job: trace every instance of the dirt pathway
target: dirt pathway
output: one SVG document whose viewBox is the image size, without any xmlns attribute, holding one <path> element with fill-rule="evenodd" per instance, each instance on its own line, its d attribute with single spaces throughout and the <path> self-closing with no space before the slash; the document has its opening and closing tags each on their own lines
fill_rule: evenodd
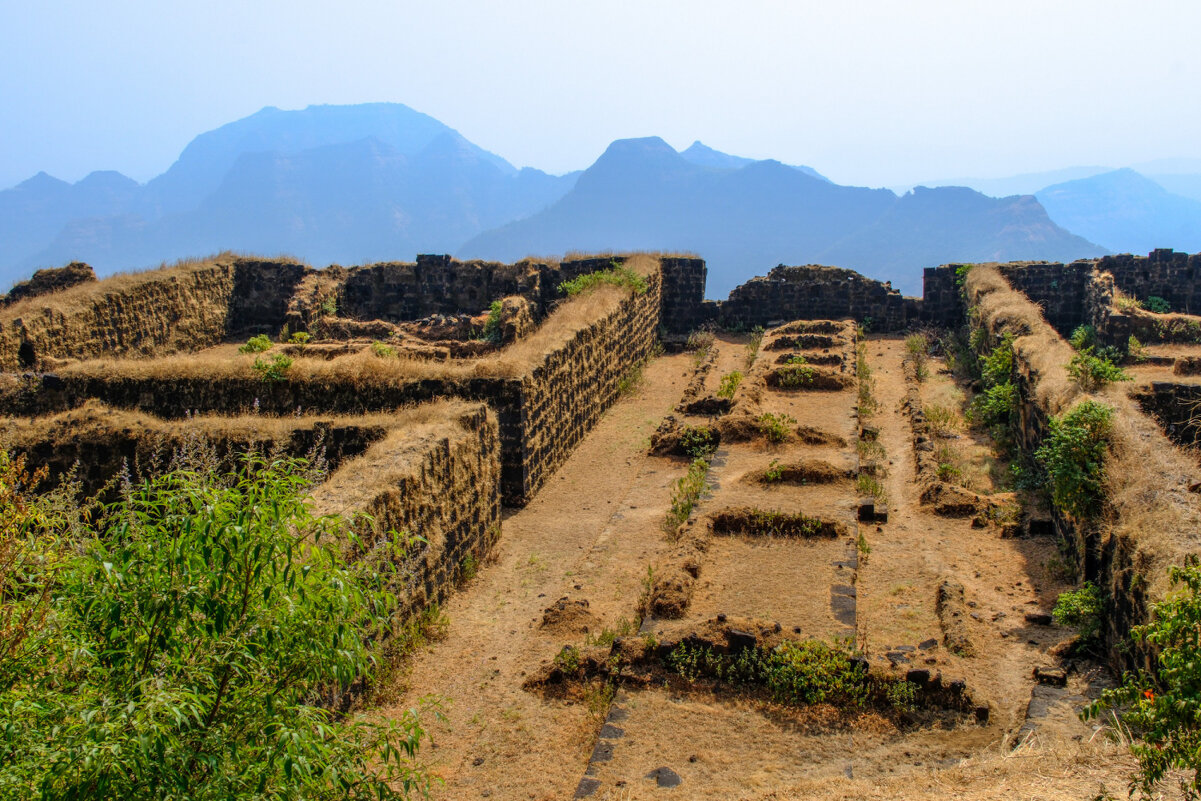
<svg viewBox="0 0 1201 801">
<path fill-rule="evenodd" d="M 434 773 L 446 782 L 436 795 L 443 798 L 569 799 L 584 767 L 599 723 L 584 705 L 547 701 L 522 689 L 523 679 L 562 645 L 563 637 L 540 627 L 544 611 L 561 597 L 588 601 L 590 632 L 616 625 L 633 611 L 647 567 L 666 544 L 659 527 L 669 501 L 671 483 L 683 472 L 683 465 L 645 457 L 647 438 L 680 397 L 693 370 L 691 355 L 663 356 L 646 367 L 642 387 L 612 407 L 528 506 L 507 516 L 494 559 L 444 607 L 450 623 L 446 638 L 415 655 L 399 707 L 408 707 L 427 694 L 446 698 L 445 720 L 430 725 L 434 746 L 422 753 Z"/>
</svg>

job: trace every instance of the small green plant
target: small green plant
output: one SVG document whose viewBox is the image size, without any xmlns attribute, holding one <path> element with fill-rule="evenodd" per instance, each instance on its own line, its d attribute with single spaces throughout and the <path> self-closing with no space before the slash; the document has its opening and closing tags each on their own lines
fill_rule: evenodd
<svg viewBox="0 0 1201 801">
<path fill-rule="evenodd" d="M 585 644 L 591 646 L 610 647 L 617 638 L 630 636 L 638 632 L 639 626 L 638 622 L 630 619 L 624 619 L 619 621 L 614 628 L 604 627 L 597 635 L 587 634 L 585 638 Z"/>
<path fill-rule="evenodd" d="M 1153 606 L 1150 623 L 1132 628 L 1132 637 L 1157 653 L 1157 670 L 1153 673 L 1142 671 L 1125 674 L 1121 687 L 1103 692 L 1100 699 L 1086 709 L 1082 716 L 1086 719 L 1095 718 L 1104 710 L 1116 710 L 1121 720 L 1142 741 L 1132 743 L 1131 749 L 1138 761 L 1138 769 L 1131 781 L 1131 795 L 1138 789 L 1146 798 L 1155 797 L 1156 789 L 1173 769 L 1189 772 L 1179 783 L 1183 798 L 1201 799 L 1201 669 L 1201 568 L 1194 554 L 1186 558 L 1183 565 L 1170 567 L 1169 577 L 1179 590 Z"/>
<path fill-rule="evenodd" d="M 584 690 L 584 700 L 590 715 L 595 719 L 599 720 L 605 717 L 616 693 L 616 684 L 612 681 L 589 683 Z"/>
<path fill-rule="evenodd" d="M 859 555 L 865 560 L 870 554 L 872 549 L 866 538 L 862 528 L 860 528 L 857 535 L 856 541 L 856 545 Z"/>
<path fill-rule="evenodd" d="M 263 382 L 281 382 L 287 379 L 286 373 L 293 364 L 293 359 L 283 354 L 277 354 L 268 361 L 261 357 L 256 357 L 252 367 L 259 375 Z"/>
<path fill-rule="evenodd" d="M 784 468 L 780 463 L 778 459 L 773 459 L 764 472 L 764 480 L 768 482 L 775 482 L 782 479 L 784 472 Z"/>
<path fill-rule="evenodd" d="M 1016 337 L 1010 332 L 1006 332 L 999 343 L 980 359 L 981 377 L 986 387 L 990 387 L 1009 382 L 1013 379 L 1014 357 L 1013 344 Z"/>
<path fill-rule="evenodd" d="M 732 400 L 743 378 L 743 373 L 740 371 L 733 371 L 722 376 L 720 380 L 717 392 L 718 397 Z"/>
<path fill-rule="evenodd" d="M 320 309 L 323 315 L 328 316 L 336 316 L 338 312 L 338 305 L 336 296 L 331 295 L 325 298 L 320 305 Z"/>
<path fill-rule="evenodd" d="M 1112 428 L 1112 408 L 1091 400 L 1085 400 L 1066 413 L 1049 421 L 1047 436 L 1034 454 L 1046 472 L 1053 503 L 1063 511 L 1079 519 L 1092 518 L 1100 509 L 1105 462 Z"/>
<path fill-rule="evenodd" d="M 987 388 L 973 400 L 968 412 L 969 419 L 973 423 L 987 428 L 1008 427 L 1018 408 L 1019 397 L 1018 388 L 1013 384 L 1007 381 Z"/>
<path fill-rule="evenodd" d="M 1127 344 L 1127 354 L 1129 359 L 1136 364 L 1146 361 L 1148 354 L 1146 347 L 1137 337 L 1132 334 L 1128 337 Z"/>
<path fill-rule="evenodd" d="M 494 344 L 499 344 L 502 337 L 502 331 L 501 322 L 503 309 L 503 305 L 501 301 L 497 300 L 492 302 L 490 306 L 488 315 L 483 327 L 480 338 Z"/>
<path fill-rule="evenodd" d="M 757 420 L 760 432 L 770 443 L 782 443 L 789 439 L 797 423 L 796 419 L 786 414 L 777 414 L 768 412 L 761 415 Z"/>
<path fill-rule="evenodd" d="M 868 495 L 874 498 L 878 501 L 882 501 L 886 500 L 887 494 L 883 485 L 876 476 L 866 473 L 859 473 L 857 480 L 857 486 L 858 492 L 862 495 Z"/>
<path fill-rule="evenodd" d="M 469 552 L 462 557 L 458 566 L 458 580 L 463 583 L 470 582 L 478 574 L 479 562 L 475 554 Z"/>
<path fill-rule="evenodd" d="M 302 348 L 312 340 L 312 336 L 309 332 L 298 331 L 293 333 L 292 333 L 288 340 L 289 343 L 297 345 Z"/>
<path fill-rule="evenodd" d="M 813 367 L 803 364 L 795 365 L 789 362 L 789 365 L 781 368 L 776 373 L 780 388 L 787 389 L 799 389 L 809 386 L 814 382 L 817 372 Z"/>
<path fill-rule="evenodd" d="M 685 344 L 685 350 L 692 352 L 707 352 L 715 344 L 716 338 L 713 331 L 705 329 L 696 329 L 690 332 Z"/>
<path fill-rule="evenodd" d="M 872 370 L 867 361 L 867 344 L 861 341 L 857 347 L 856 372 L 858 383 L 858 408 L 861 419 L 871 417 L 877 410 L 878 405 L 874 392 L 875 384 Z"/>
<path fill-rule="evenodd" d="M 1149 296 L 1144 304 L 1147 311 L 1159 314 L 1166 314 L 1171 312 L 1171 304 L 1165 299 L 1159 296 Z"/>
<path fill-rule="evenodd" d="M 617 388 L 619 395 L 625 397 L 633 394 L 641 385 L 644 379 L 644 368 L 647 360 L 642 360 L 633 365 L 628 371 L 619 378 Z"/>
<path fill-rule="evenodd" d="M 682 430 L 680 438 L 681 447 L 690 459 L 709 459 L 716 450 L 718 445 L 718 437 L 715 431 L 708 426 L 687 426 Z"/>
<path fill-rule="evenodd" d="M 396 349 L 392 346 L 379 341 L 373 341 L 370 346 L 373 355 L 379 358 L 394 358 L 397 354 Z"/>
<path fill-rule="evenodd" d="M 965 284 L 968 274 L 977 265 L 970 263 L 965 263 L 956 266 L 955 271 L 956 279 L 956 284 L 961 287 Z"/>
<path fill-rule="evenodd" d="M 1123 312 L 1142 309 L 1145 305 L 1137 299 L 1123 294 L 1115 294 L 1113 301 L 1114 307 Z"/>
<path fill-rule="evenodd" d="M 860 470 L 874 475 L 880 474 L 887 461 L 887 454 L 883 445 L 877 440 L 858 439 L 856 447 L 860 462 Z"/>
<path fill-rule="evenodd" d="M 665 532 L 674 538 L 679 528 L 689 517 L 696 503 L 708 487 L 707 478 L 709 463 L 705 458 L 697 458 L 692 461 L 686 474 L 673 484 L 670 507 L 666 515 L 663 526 Z"/>
<path fill-rule="evenodd" d="M 268 335 L 261 334 L 252 337 L 243 345 L 238 348 L 239 352 L 244 354 L 255 353 L 261 353 L 270 349 L 274 344 Z"/>
<path fill-rule="evenodd" d="M 929 374 L 927 364 L 929 349 L 929 341 L 923 333 L 914 333 L 906 338 L 905 342 L 906 350 L 913 361 L 916 377 L 919 382 L 925 380 Z"/>
<path fill-rule="evenodd" d="M 640 275 L 630 268 L 623 265 L 614 260 L 609 269 L 581 275 L 571 280 L 560 283 L 558 289 L 569 297 L 574 297 L 592 290 L 601 285 L 613 285 L 639 295 L 644 294 L 648 291 L 649 285 L 646 278 Z"/>
<path fill-rule="evenodd" d="M 1133 377 L 1124 370 L 1116 365 L 1108 358 L 1094 355 L 1092 347 L 1086 347 L 1072 357 L 1067 367 L 1067 371 L 1070 377 L 1085 391 L 1092 391 L 1112 382 L 1132 381 Z"/>
<path fill-rule="evenodd" d="M 764 334 L 764 330 L 761 326 L 757 326 L 752 329 L 749 340 L 746 346 L 745 365 L 746 369 L 750 369 L 756 360 L 758 353 Z"/>
<path fill-rule="evenodd" d="M 1095 640 L 1101 631 L 1102 615 L 1104 611 L 1104 600 L 1098 587 L 1091 582 L 1086 582 L 1078 589 L 1060 593 L 1052 612 L 1053 618 L 1057 624 L 1076 628 L 1082 639 L 1087 642 Z"/>
<path fill-rule="evenodd" d="M 554 658 L 554 662 L 557 667 L 565 673 L 570 674 L 574 674 L 578 673 L 581 663 L 579 650 L 575 647 L 570 645 L 564 647 Z"/>
</svg>

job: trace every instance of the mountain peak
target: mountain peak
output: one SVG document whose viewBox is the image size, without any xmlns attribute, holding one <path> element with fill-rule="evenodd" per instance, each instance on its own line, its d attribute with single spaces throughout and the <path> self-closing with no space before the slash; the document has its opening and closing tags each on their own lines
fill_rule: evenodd
<svg viewBox="0 0 1201 801">
<path fill-rule="evenodd" d="M 683 158 L 697 165 L 722 169 L 735 169 L 753 163 L 752 159 L 727 154 L 704 145 L 700 140 L 696 140 L 690 147 L 679 153 Z"/>
</svg>

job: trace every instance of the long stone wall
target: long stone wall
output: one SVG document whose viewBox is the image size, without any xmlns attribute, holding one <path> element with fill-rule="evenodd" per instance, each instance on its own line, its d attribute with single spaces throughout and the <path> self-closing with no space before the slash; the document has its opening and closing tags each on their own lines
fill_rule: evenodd
<svg viewBox="0 0 1201 801">
<path fill-rule="evenodd" d="M 500 444 L 495 416 L 484 404 L 450 404 L 431 419 L 389 434 L 358 458 L 348 461 L 312 494 L 315 514 L 338 514 L 352 520 L 360 546 L 349 554 L 352 559 L 380 564 L 385 574 L 393 576 L 399 603 L 398 619 L 447 598 L 470 565 L 484 561 L 500 534 Z M 406 536 L 417 538 L 403 543 Z"/>
<path fill-rule="evenodd" d="M 1175 450 L 1154 422 L 1142 415 L 1120 388 L 1112 388 L 1094 399 L 1114 408 L 1113 434 L 1105 481 L 1107 514 L 1096 520 L 1074 520 L 1056 509 L 1053 520 L 1060 541 L 1072 552 L 1080 578 L 1095 582 L 1109 601 L 1103 629 L 1111 661 L 1121 669 L 1145 668 L 1152 664 L 1152 655 L 1144 646 L 1129 644 L 1130 628 L 1146 622 L 1149 604 L 1167 592 L 1167 565 L 1178 564 L 1184 553 L 1197 550 L 1201 513 L 1196 496 L 1188 491 L 1193 463 Z M 1006 332 L 1014 334 L 1015 378 L 1020 397 L 1015 439 L 1022 450 L 1029 455 L 1045 438 L 1049 420 L 1088 396 L 1066 379 L 1066 365 L 1074 352 L 1051 327 L 1031 300 L 1002 277 L 1003 267 L 977 267 L 968 275 L 965 289 L 967 304 L 976 311 L 970 317 L 983 331 L 989 347 L 998 343 Z"/>
</svg>

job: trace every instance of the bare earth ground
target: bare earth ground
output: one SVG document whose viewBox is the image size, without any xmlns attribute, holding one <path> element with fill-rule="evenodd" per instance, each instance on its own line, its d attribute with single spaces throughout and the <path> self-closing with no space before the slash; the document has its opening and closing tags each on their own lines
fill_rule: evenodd
<svg viewBox="0 0 1201 801">
<path fill-rule="evenodd" d="M 824 459 L 841 468 L 856 465 L 856 392 L 761 392 L 762 406 L 847 438 L 846 446 L 723 445 L 709 476 L 715 485 L 694 514 L 741 506 L 802 512 L 847 524 L 847 537 L 812 541 L 730 535 L 714 536 L 686 619 L 701 621 L 720 613 L 758 617 L 824 640 L 850 633 L 869 656 L 935 639 L 938 646 L 910 652 L 913 664 L 965 679 L 973 696 L 991 703 L 991 721 L 903 732 L 875 712 L 845 715 L 831 709 L 787 710 L 743 699 L 660 689 L 618 692 L 622 733 L 606 759 L 592 763 L 598 798 L 1005 798 L 1094 798 L 1102 783 L 1118 795 L 1131 761 L 1077 720 L 1071 706 L 1057 701 L 1012 751 L 1031 697 L 1033 668 L 1055 662 L 1045 651 L 1071 632 L 1025 622 L 1025 611 L 1049 609 L 1064 586 L 1048 568 L 1056 552 L 1049 539 L 1001 539 L 997 528 L 972 528 L 969 520 L 939 518 L 918 506 L 911 427 L 900 407 L 905 391 L 900 338 L 876 338 L 867 343 L 880 407 L 872 421 L 888 454 L 889 523 L 855 525 L 857 490 L 853 480 L 811 486 L 762 486 L 750 478 L 774 460 Z M 506 518 L 496 557 L 447 604 L 448 635 L 415 656 L 397 705 L 404 708 L 431 694 L 447 699 L 445 720 L 431 723 L 434 745 L 422 754 L 445 785 L 434 793 L 440 798 L 571 799 L 589 763 L 606 708 L 555 700 L 522 689 L 522 682 L 567 643 L 582 644 L 585 633 L 540 627 L 543 611 L 560 598 L 588 601 L 589 634 L 633 618 L 647 568 L 671 547 L 660 526 L 685 462 L 645 456 L 648 436 L 681 397 L 693 370 L 692 356 L 662 356 L 647 367 L 642 388 L 615 405 L 529 505 Z M 948 577 L 964 584 L 976 657 L 962 658 L 946 651 L 934 603 L 936 587 Z M 722 336 L 707 386 L 741 364 L 745 348 L 738 338 Z M 857 593 L 857 616 L 850 630 L 832 610 L 831 586 L 849 579 Z M 939 402 L 956 401 L 952 380 L 932 363 L 932 379 L 922 391 Z M 840 565 L 860 529 L 871 549 L 854 570 Z M 683 779 L 678 787 L 660 788 L 649 772 L 667 766 Z M 1068 690 L 1082 695 L 1088 676 L 1073 675 Z"/>
</svg>

